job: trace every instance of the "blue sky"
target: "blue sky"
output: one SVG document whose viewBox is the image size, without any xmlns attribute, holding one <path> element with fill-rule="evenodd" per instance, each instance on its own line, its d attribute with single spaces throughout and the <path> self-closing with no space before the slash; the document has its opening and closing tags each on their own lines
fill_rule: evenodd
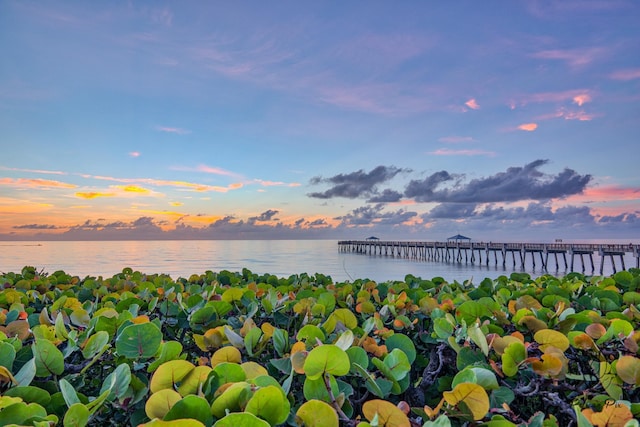
<svg viewBox="0 0 640 427">
<path fill-rule="evenodd" d="M 640 4 L 632 0 L 568 1 L 438 2 L 210 2 L 58 2 L 6 1 L 0 2 L 0 147 L 0 239 L 325 238 L 360 238 L 374 234 L 386 239 L 441 240 L 456 232 L 483 240 L 640 238 L 640 179 L 637 150 L 640 118 Z"/>
</svg>

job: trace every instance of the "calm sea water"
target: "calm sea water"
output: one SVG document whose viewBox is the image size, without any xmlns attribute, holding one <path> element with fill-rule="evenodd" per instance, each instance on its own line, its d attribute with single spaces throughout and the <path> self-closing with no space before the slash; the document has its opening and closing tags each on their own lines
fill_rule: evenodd
<svg viewBox="0 0 640 427">
<path fill-rule="evenodd" d="M 408 274 L 425 278 L 442 277 L 449 281 L 461 281 L 472 279 L 475 284 L 487 277 L 492 279 L 515 271 L 524 271 L 535 277 L 545 273 L 538 264 L 537 269 L 529 265 L 522 270 L 518 264 L 514 269 L 508 257 L 507 267 L 493 265 L 493 257 L 490 265 L 450 262 L 450 263 L 338 252 L 337 240 L 267 240 L 249 241 L 235 240 L 231 241 L 158 241 L 26 242 L 0 242 L 0 272 L 20 271 L 27 264 L 49 273 L 59 270 L 81 277 L 92 276 L 110 277 L 128 267 L 146 274 L 165 273 L 175 279 L 205 272 L 222 270 L 237 271 L 247 268 L 255 273 L 262 274 L 268 273 L 283 277 L 301 273 L 330 275 L 334 281 L 349 281 L 366 278 L 380 282 L 390 280 L 402 280 Z M 561 260 L 561 270 L 556 270 L 554 262 L 550 262 L 549 273 L 559 275 L 566 273 Z M 625 260 L 627 268 L 635 266 L 636 259 L 629 254 Z M 612 274 L 612 265 L 607 257 L 604 267 L 604 274 Z M 596 265 L 595 274 L 599 274 L 599 258 L 596 253 L 594 260 Z M 587 260 L 587 274 L 591 274 L 590 265 Z M 621 269 L 619 262 L 615 268 Z M 577 260 L 576 267 L 581 265 Z"/>
</svg>

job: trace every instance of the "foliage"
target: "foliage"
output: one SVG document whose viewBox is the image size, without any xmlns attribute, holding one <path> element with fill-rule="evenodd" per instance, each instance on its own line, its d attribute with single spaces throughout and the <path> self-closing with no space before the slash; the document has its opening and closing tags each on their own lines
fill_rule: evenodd
<svg viewBox="0 0 640 427">
<path fill-rule="evenodd" d="M 409 275 L 404 280 L 378 283 L 365 279 L 335 284 L 329 276 L 301 274 L 286 278 L 243 272 L 215 271 L 175 280 L 165 275 L 148 275 L 128 268 L 109 278 L 72 276 L 62 271 L 47 274 L 27 266 L 21 272 L 0 274 L 0 425 L 67 426 L 101 425 L 252 426 L 463 426 L 480 424 L 487 426 L 638 426 L 640 391 L 640 270 L 633 269 L 605 277 L 572 273 L 564 277 L 542 276 L 535 279 L 521 272 L 478 283 L 450 283 L 440 277 L 427 280 Z"/>
</svg>

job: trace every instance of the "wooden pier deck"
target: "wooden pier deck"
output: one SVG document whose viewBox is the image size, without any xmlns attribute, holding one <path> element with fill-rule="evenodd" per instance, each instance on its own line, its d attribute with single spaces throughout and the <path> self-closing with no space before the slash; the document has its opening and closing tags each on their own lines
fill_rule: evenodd
<svg viewBox="0 0 640 427">
<path fill-rule="evenodd" d="M 454 241 L 392 241 L 370 240 L 346 240 L 338 242 L 339 251 L 373 255 L 410 258 L 421 260 L 448 262 L 490 264 L 506 266 L 509 259 L 514 267 L 519 263 L 521 268 L 525 268 L 525 263 L 529 258 L 536 269 L 536 257 L 545 271 L 549 269 L 550 255 L 557 271 L 561 268 L 561 261 L 566 271 L 577 271 L 578 258 L 582 273 L 587 270 L 586 260 L 588 262 L 592 273 L 595 272 L 594 254 L 600 257 L 599 272 L 603 273 L 605 262 L 609 257 L 614 274 L 617 270 L 617 259 L 622 270 L 626 270 L 625 256 L 630 253 L 635 259 L 635 268 L 640 268 L 640 244 L 587 244 L 565 243 L 513 243 Z"/>
</svg>

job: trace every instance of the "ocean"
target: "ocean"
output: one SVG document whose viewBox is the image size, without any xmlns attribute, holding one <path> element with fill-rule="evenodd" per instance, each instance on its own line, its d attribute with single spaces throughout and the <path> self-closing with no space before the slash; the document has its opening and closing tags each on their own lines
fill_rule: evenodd
<svg viewBox="0 0 640 427">
<path fill-rule="evenodd" d="M 403 279 L 408 274 L 427 279 L 442 277 L 449 282 L 470 280 L 474 283 L 479 283 L 486 277 L 494 279 L 502 275 L 508 275 L 515 271 L 528 273 L 535 277 L 547 273 L 561 275 L 568 273 L 562 264 L 558 271 L 552 262 L 548 271 L 542 270 L 541 266 L 526 265 L 524 270 L 518 265 L 514 268 L 509 260 L 506 267 L 494 264 L 492 258 L 489 265 L 460 262 L 444 262 L 339 252 L 336 240 L 263 240 L 195 241 L 175 240 L 171 241 L 84 241 L 0 242 L 0 273 L 19 272 L 26 264 L 48 273 L 60 270 L 77 277 L 95 276 L 110 277 L 128 267 L 146 274 L 168 274 L 174 279 L 202 273 L 208 270 L 215 271 L 228 270 L 234 272 L 247 268 L 257 274 L 271 274 L 281 277 L 304 273 L 313 274 L 320 273 L 331 276 L 334 281 L 353 281 L 357 279 L 369 279 L 379 282 Z M 634 267 L 636 260 L 630 253 L 625 260 L 626 268 Z M 613 267 L 607 258 L 604 267 L 604 275 L 613 274 Z M 595 253 L 594 260 L 596 265 L 594 274 L 599 274 L 599 257 Z M 589 263 L 586 274 L 591 274 Z"/>
</svg>

